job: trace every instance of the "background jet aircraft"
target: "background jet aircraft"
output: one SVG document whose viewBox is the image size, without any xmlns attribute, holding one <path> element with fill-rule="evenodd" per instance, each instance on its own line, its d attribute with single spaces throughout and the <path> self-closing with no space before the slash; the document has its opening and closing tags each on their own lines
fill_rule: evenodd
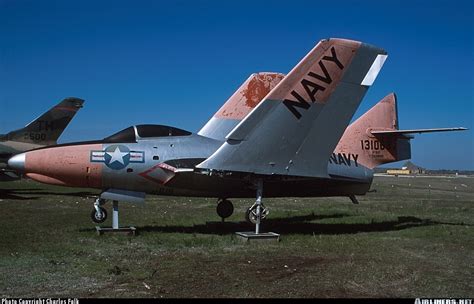
<svg viewBox="0 0 474 304">
<path fill-rule="evenodd" d="M 14 155 L 29 150 L 50 145 L 55 145 L 59 137 L 80 108 L 83 106 L 83 100 L 76 98 L 66 98 L 36 119 L 21 129 L 9 132 L 8 134 L 0 134 L 0 181 L 14 180 L 19 178 L 17 174 L 7 168 L 7 161 Z"/>
<path fill-rule="evenodd" d="M 355 195 L 363 195 L 369 190 L 373 176 L 373 168 L 381 164 L 410 158 L 410 133 L 423 132 L 427 130 L 399 130 L 395 94 L 390 94 L 348 127 L 350 121 L 366 92 L 377 76 L 387 56 L 385 50 L 360 42 L 341 39 L 321 40 L 286 76 L 276 73 L 260 73 L 252 75 L 197 134 L 169 126 L 153 125 L 139 125 L 130 127 L 102 140 L 55 146 L 20 154 L 9 160 L 9 165 L 37 181 L 56 185 L 97 188 L 103 190 L 91 214 L 94 221 L 103 222 L 107 214 L 102 205 L 107 199 L 115 201 L 142 202 L 146 193 L 153 194 L 218 198 L 217 212 L 223 218 L 232 215 L 233 207 L 228 198 L 257 197 L 256 203 L 247 210 L 247 219 L 256 223 L 257 231 L 261 220 L 268 214 L 268 209 L 261 203 L 263 197 L 348 196 L 356 203 Z"/>
</svg>

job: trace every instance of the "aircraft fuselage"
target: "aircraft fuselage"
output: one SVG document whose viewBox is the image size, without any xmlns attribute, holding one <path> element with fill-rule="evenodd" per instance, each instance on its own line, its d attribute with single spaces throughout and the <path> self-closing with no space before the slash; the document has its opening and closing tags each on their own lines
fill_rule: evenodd
<svg viewBox="0 0 474 304">
<path fill-rule="evenodd" d="M 223 142 L 198 135 L 193 134 L 188 136 L 170 136 L 154 138 L 138 139 L 134 142 L 117 142 L 111 143 L 89 142 L 58 146 L 34 150 L 27 153 L 24 164 L 28 177 L 41 182 L 66 186 L 87 187 L 102 189 L 118 189 L 162 195 L 208 197 L 255 197 L 254 177 L 252 173 L 199 171 L 194 167 L 210 156 L 221 146 Z M 328 176 L 324 178 L 315 178 L 275 175 L 265 177 L 264 196 L 269 197 L 290 197 L 363 195 L 369 190 L 374 172 L 358 163 L 356 154 L 346 153 L 335 153 L 328 163 Z"/>
</svg>

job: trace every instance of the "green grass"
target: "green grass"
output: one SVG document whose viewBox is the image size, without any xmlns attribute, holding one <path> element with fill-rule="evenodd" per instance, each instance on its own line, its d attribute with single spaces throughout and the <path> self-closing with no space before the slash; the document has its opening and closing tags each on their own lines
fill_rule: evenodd
<svg viewBox="0 0 474 304">
<path fill-rule="evenodd" d="M 31 181 L 1 183 L 0 198 L 0 297 L 301 297 L 471 297 L 474 291 L 471 277 L 474 272 L 474 218 L 474 178 L 400 178 L 376 177 L 372 188 L 378 190 L 359 198 L 361 204 L 353 206 L 348 198 L 305 198 L 265 199 L 264 204 L 271 209 L 268 220 L 263 224 L 264 230 L 282 233 L 280 243 L 245 244 L 234 236 L 235 229 L 247 230 L 252 228 L 243 223 L 244 211 L 253 200 L 234 199 L 235 212 L 228 221 L 238 223 L 232 226 L 206 225 L 208 221 L 219 221 L 215 212 L 215 199 L 148 196 L 145 206 L 121 203 L 120 225 L 134 225 L 141 233 L 137 236 L 109 235 L 97 236 L 89 216 L 96 191 L 40 185 Z M 110 204 L 106 204 L 108 211 L 111 218 Z M 111 226 L 110 219 L 103 226 Z"/>
</svg>

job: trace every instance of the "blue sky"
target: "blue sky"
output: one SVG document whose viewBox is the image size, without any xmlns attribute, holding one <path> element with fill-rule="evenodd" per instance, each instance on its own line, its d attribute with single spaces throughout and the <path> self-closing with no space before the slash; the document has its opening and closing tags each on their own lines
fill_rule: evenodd
<svg viewBox="0 0 474 304">
<path fill-rule="evenodd" d="M 472 130 L 463 132 L 417 135 L 412 144 L 412 161 L 424 167 L 474 170 L 474 118 L 473 43 L 474 31 L 473 8 L 469 1 L 296 1 L 49 1 L 0 0 L 0 133 L 21 127 L 65 97 L 72 96 L 86 99 L 85 105 L 59 140 L 63 142 L 102 138 L 135 123 L 168 124 L 196 132 L 251 73 L 261 71 L 288 72 L 320 39 L 332 37 L 355 39 L 382 47 L 388 51 L 389 56 L 378 78 L 364 99 L 355 117 L 359 116 L 391 91 L 398 93 L 400 128 L 421 128 L 463 126 Z"/>
</svg>

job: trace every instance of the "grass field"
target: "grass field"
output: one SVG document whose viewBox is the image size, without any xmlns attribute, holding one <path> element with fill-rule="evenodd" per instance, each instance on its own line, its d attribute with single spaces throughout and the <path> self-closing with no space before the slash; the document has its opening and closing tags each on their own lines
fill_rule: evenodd
<svg viewBox="0 0 474 304">
<path fill-rule="evenodd" d="M 376 177 L 372 186 L 373 191 L 360 198 L 360 205 L 353 205 L 348 198 L 312 198 L 264 199 L 265 205 L 270 208 L 269 217 L 263 225 L 263 230 L 282 233 L 281 242 L 246 244 L 236 238 L 233 232 L 252 229 L 243 222 L 244 210 L 252 204 L 252 200 L 233 200 L 236 211 L 228 221 L 235 225 L 205 225 L 210 221 L 219 221 L 215 211 L 215 199 L 209 199 L 148 196 L 146 205 L 120 204 L 120 224 L 136 226 L 140 233 L 135 237 L 119 235 L 96 236 L 94 225 L 89 218 L 96 190 L 46 186 L 30 181 L 0 183 L 0 297 L 293 297 L 472 297 L 474 293 L 473 275 L 474 271 L 474 178 L 414 178 Z M 111 204 L 107 203 L 109 218 L 104 226 L 111 226 Z"/>
</svg>

